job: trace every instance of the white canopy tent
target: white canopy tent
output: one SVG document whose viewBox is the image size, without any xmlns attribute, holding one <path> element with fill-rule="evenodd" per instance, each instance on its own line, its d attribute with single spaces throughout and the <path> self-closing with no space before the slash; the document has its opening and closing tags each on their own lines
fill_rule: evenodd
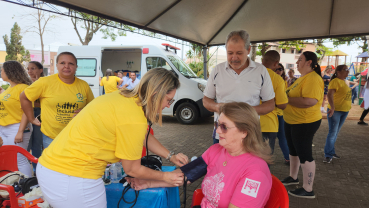
<svg viewBox="0 0 369 208">
<path fill-rule="evenodd" d="M 51 12 L 69 16 L 73 16 L 73 10 L 86 13 L 145 30 L 179 39 L 204 46 L 204 55 L 208 46 L 224 45 L 226 36 L 230 31 L 244 29 L 250 34 L 251 42 L 270 42 L 295 39 L 299 40 L 334 37 L 368 35 L 369 31 L 369 0 L 363 0 L 245 0 L 127 0 L 41 0 L 50 4 Z M 1 0 L 34 8 L 35 2 L 28 4 L 20 0 Z M 53 5 L 61 6 L 70 9 L 66 14 L 55 9 Z M 204 60 L 205 68 L 207 60 Z"/>
<path fill-rule="evenodd" d="M 369 23 L 368 18 L 369 0 L 251 0 L 233 0 L 229 1 L 221 0 L 107 0 L 43 0 L 43 1 L 116 21 L 150 31 L 159 33 L 202 45 L 212 46 L 217 45 L 224 45 L 226 35 L 233 30 L 244 29 L 248 31 L 252 42 L 260 42 L 284 40 L 321 38 L 328 37 L 359 35 L 369 34 Z"/>
</svg>

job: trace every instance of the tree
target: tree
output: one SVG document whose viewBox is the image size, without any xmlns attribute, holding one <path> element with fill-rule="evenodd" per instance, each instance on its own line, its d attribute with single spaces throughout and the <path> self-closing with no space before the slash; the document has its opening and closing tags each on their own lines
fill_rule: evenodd
<svg viewBox="0 0 369 208">
<path fill-rule="evenodd" d="M 203 54 L 203 48 L 201 45 L 193 44 L 191 42 L 191 48 L 186 54 L 187 58 L 190 59 L 190 63 L 188 65 L 197 76 L 201 78 L 204 78 L 204 66 L 203 59 L 204 61 Z M 213 62 L 210 62 L 210 58 L 213 56 L 209 54 L 209 49 L 207 52 L 207 58 L 208 62 L 207 67 L 207 74 L 209 69 L 213 64 Z"/>
<path fill-rule="evenodd" d="M 292 48 L 294 48 L 299 51 L 300 50 L 304 48 L 305 46 L 304 41 L 302 40 L 294 40 L 290 41 L 280 41 L 279 44 L 279 48 L 285 49 L 288 50 Z"/>
<path fill-rule="evenodd" d="M 16 22 L 11 30 L 10 38 L 10 42 L 7 35 L 3 35 L 3 39 L 6 46 L 6 51 L 7 55 L 5 59 L 6 61 L 11 60 L 15 60 L 21 63 L 25 62 L 23 61 L 29 62 L 30 60 L 30 54 L 28 50 L 25 50 L 25 48 L 22 44 L 21 28 L 19 27 L 17 23 Z"/>
<path fill-rule="evenodd" d="M 317 39 L 313 41 L 315 42 L 314 43 L 316 47 L 316 52 L 319 56 L 318 57 L 318 64 L 321 65 L 321 63 L 325 56 L 331 52 L 332 52 L 332 48 L 327 47 L 323 44 L 326 39 Z"/>
<path fill-rule="evenodd" d="M 336 48 L 337 47 L 342 44 L 345 44 L 349 46 L 355 44 L 355 43 L 359 46 L 357 47 L 362 49 L 362 52 L 364 52 L 368 51 L 368 40 L 367 36 L 350 36 L 348 37 L 332 38 L 333 44 Z M 366 62 L 367 58 L 362 58 L 361 62 Z"/>
<path fill-rule="evenodd" d="M 40 8 L 35 12 L 34 12 L 24 15 L 21 16 L 24 17 L 31 17 L 32 21 L 29 25 L 29 26 L 25 28 L 25 33 L 29 32 L 38 34 L 40 38 L 41 47 L 41 51 L 42 57 L 41 64 L 44 64 L 45 60 L 44 59 L 44 36 L 45 32 L 51 32 L 51 30 L 46 27 L 50 21 L 59 17 L 60 16 L 54 15 L 53 15 L 49 12 L 42 10 L 43 6 L 44 6 L 44 2 L 38 1 L 36 1 L 34 5 L 35 7 Z"/>
<path fill-rule="evenodd" d="M 264 56 L 266 52 L 271 46 L 265 42 L 262 42 L 262 43 L 258 45 L 258 52 L 257 50 L 256 55 L 263 56 Z"/>
<path fill-rule="evenodd" d="M 91 15 L 75 11 L 75 14 L 84 19 L 84 20 L 79 19 L 74 17 L 71 17 L 71 19 L 72 23 L 82 45 L 88 45 L 91 41 L 94 35 L 95 34 L 99 31 L 103 33 L 103 39 L 105 39 L 109 38 L 113 41 L 115 41 L 118 35 L 121 36 L 126 36 L 126 30 L 133 31 L 137 30 L 136 29 L 127 25 L 122 24 L 106 19 L 105 19 Z M 78 25 L 81 24 L 81 28 L 85 30 L 85 34 L 83 35 L 78 29 L 77 25 Z M 123 29 L 126 29 L 124 30 L 121 30 L 119 29 L 116 33 L 114 28 L 110 27 L 106 26 L 108 25 Z"/>
</svg>

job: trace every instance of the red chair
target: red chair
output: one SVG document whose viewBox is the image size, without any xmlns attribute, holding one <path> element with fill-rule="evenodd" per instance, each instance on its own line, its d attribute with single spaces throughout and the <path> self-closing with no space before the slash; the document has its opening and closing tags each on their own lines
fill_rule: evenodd
<svg viewBox="0 0 369 208">
<path fill-rule="evenodd" d="M 28 159 L 34 163 L 38 163 L 38 158 L 34 157 L 28 152 L 24 149 L 18 146 L 12 145 L 8 145 L 0 147 L 0 170 L 18 171 L 17 158 L 17 153 L 21 153 L 22 154 Z M 12 186 L 8 185 L 4 185 L 0 184 L 0 190 L 4 190 L 8 191 L 10 200 L 10 204 L 12 208 L 18 207 L 18 201 L 15 194 L 14 189 Z M 0 177 L 4 176 L 5 175 L 9 173 L 5 171 L 1 171 L 3 172 L 0 172 Z"/>
<path fill-rule="evenodd" d="M 268 200 L 265 206 L 265 208 L 288 208 L 289 206 L 289 199 L 288 194 L 286 189 L 282 183 L 278 178 L 273 175 L 272 176 L 272 185 L 270 195 Z M 191 207 L 200 205 L 202 200 L 204 196 L 201 189 L 196 189 L 193 195 Z"/>
<path fill-rule="evenodd" d="M 288 208 L 289 206 L 289 199 L 287 191 L 285 187 L 279 179 L 273 175 L 272 176 L 272 186 L 269 198 L 265 206 L 265 208 L 279 208 L 277 207 L 284 208 Z"/>
</svg>

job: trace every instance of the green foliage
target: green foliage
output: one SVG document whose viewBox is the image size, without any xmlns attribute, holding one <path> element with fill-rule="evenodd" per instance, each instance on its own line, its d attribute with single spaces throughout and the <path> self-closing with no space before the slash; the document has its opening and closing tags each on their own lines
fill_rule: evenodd
<svg viewBox="0 0 369 208">
<path fill-rule="evenodd" d="M 337 46 L 341 45 L 345 44 L 349 46 L 355 44 L 357 44 L 359 49 L 360 47 L 362 50 L 362 52 L 364 52 L 368 51 L 368 40 L 366 36 L 347 36 L 349 37 L 344 37 L 334 38 L 330 39 L 333 41 L 333 45 L 336 47 L 339 47 Z M 362 62 L 365 62 L 367 58 L 362 58 Z"/>
<path fill-rule="evenodd" d="M 204 78 L 204 71 L 203 54 L 202 47 L 201 45 L 193 44 L 191 42 L 191 50 L 187 51 L 186 54 L 187 58 L 190 59 L 190 63 L 188 64 L 189 66 L 196 75 L 201 78 Z M 211 62 L 210 63 L 210 59 L 211 55 L 209 53 L 209 49 L 207 55 L 207 60 L 209 60 L 209 61 L 207 64 L 207 71 L 208 71 L 210 67 L 215 63 Z"/>
<path fill-rule="evenodd" d="M 315 51 L 318 57 L 318 62 L 320 65 L 324 57 L 328 54 L 333 51 L 332 48 L 326 47 L 323 43 L 328 39 L 318 39 L 314 40 L 316 48 L 316 51 Z"/>
<path fill-rule="evenodd" d="M 74 26 L 74 28 L 80 40 L 83 45 L 88 45 L 92 39 L 94 34 L 96 34 L 99 30 L 103 35 L 103 39 L 107 39 L 110 38 L 114 42 L 118 36 L 127 36 L 126 30 L 132 31 L 132 32 L 136 30 L 136 28 L 126 25 L 117 22 L 87 14 L 80 12 L 75 12 L 76 15 L 84 19 L 85 20 L 81 20 L 77 18 L 72 17 L 71 20 Z M 81 28 L 85 30 L 85 34 L 83 38 L 77 27 L 78 24 Z M 149 36 L 152 32 L 147 32 Z M 113 27 L 119 28 L 121 29 L 115 29 Z M 152 33 L 152 37 L 156 34 Z M 108 25 L 113 26 L 108 28 Z"/>
<path fill-rule="evenodd" d="M 1 88 L 5 90 L 11 85 L 2 85 Z"/>
<path fill-rule="evenodd" d="M 6 46 L 6 51 L 7 55 L 5 59 L 6 61 L 11 60 L 15 60 L 21 63 L 23 63 L 23 61 L 29 62 L 30 60 L 30 55 L 29 51 L 25 49 L 25 48 L 22 44 L 22 36 L 20 35 L 21 31 L 21 29 L 16 22 L 11 30 L 10 39 L 10 41 L 8 35 L 5 34 L 3 37 L 4 42 Z"/>
<path fill-rule="evenodd" d="M 279 44 L 279 48 L 280 48 L 288 50 L 292 48 L 296 48 L 298 51 L 304 48 L 305 46 L 305 45 L 303 40 L 293 40 L 291 41 L 280 41 Z"/>
</svg>

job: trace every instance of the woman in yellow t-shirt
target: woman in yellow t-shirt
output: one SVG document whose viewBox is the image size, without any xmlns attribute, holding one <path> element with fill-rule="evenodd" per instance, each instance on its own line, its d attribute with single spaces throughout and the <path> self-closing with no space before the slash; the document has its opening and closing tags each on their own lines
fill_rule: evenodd
<svg viewBox="0 0 369 208">
<path fill-rule="evenodd" d="M 100 86 L 103 86 L 105 91 L 105 94 L 107 94 L 118 90 L 118 85 L 119 87 L 122 83 L 124 81 L 120 78 L 116 76 L 113 76 L 113 73 L 111 69 L 107 69 L 106 72 L 106 76 L 102 78 L 100 82 Z"/>
<path fill-rule="evenodd" d="M 77 68 L 77 59 L 72 52 L 62 52 L 56 57 L 58 73 L 50 76 L 40 78 L 24 90 L 20 97 L 22 107 L 29 121 L 33 124 L 41 127 L 41 131 L 43 134 L 43 147 L 47 148 L 53 140 L 64 128 L 76 114 L 90 102 L 95 98 L 87 82 L 75 77 L 75 75 Z M 31 103 L 39 99 L 42 111 L 41 117 L 42 125 L 38 119 L 34 117 L 34 112 Z"/>
<path fill-rule="evenodd" d="M 292 196 L 304 198 L 315 198 L 315 195 L 313 191 L 313 185 L 316 167 L 315 162 L 312 156 L 312 144 L 314 135 L 319 128 L 321 123 L 322 116 L 320 109 L 324 94 L 323 90 L 324 88 L 320 67 L 317 62 L 317 57 L 314 52 L 306 51 L 298 57 L 297 68 L 301 74 L 301 77 L 294 82 L 286 91 L 289 100 L 287 106 L 283 111 L 285 123 L 285 133 L 290 153 L 290 176 L 281 181 L 285 185 L 299 184 L 298 175 L 300 164 L 303 172 L 303 187 L 287 192 Z"/>
<path fill-rule="evenodd" d="M 332 162 L 332 158 L 340 159 L 340 157 L 335 152 L 335 143 L 337 139 L 338 134 L 342 126 L 345 121 L 351 107 L 351 98 L 352 94 L 351 91 L 359 84 L 356 82 L 348 82 L 353 85 L 351 88 L 347 85 L 345 81 L 349 73 L 349 68 L 345 65 L 338 65 L 332 77 L 328 87 L 328 101 L 329 103 L 327 111 L 328 116 L 327 116 L 329 127 L 329 132 L 327 136 L 324 150 L 325 156 L 323 162 L 328 163 Z"/>
<path fill-rule="evenodd" d="M 56 138 L 54 142 L 45 150 L 40 158 L 37 168 L 37 177 L 45 198 L 53 208 L 64 207 L 106 207 L 105 187 L 102 179 L 107 163 L 121 162 L 125 173 L 135 178 L 144 179 L 161 180 L 177 186 L 183 182 L 183 174 L 157 171 L 141 166 L 141 156 L 147 132 L 147 121 L 161 125 L 162 115 L 162 110 L 173 103 L 176 90 L 180 84 L 175 74 L 163 68 L 156 68 L 147 72 L 137 87 L 131 90 L 124 89 L 96 98 L 78 114 Z M 188 158 L 180 153 L 176 155 L 165 148 L 153 135 L 149 134 L 148 139 L 148 149 L 155 154 L 168 159 L 175 164 L 181 166 L 188 163 Z"/>
<path fill-rule="evenodd" d="M 23 91 L 27 87 L 32 83 L 25 70 L 19 62 L 15 61 L 8 61 L 3 64 L 1 71 L 1 76 L 3 80 L 9 82 L 10 85 L 4 92 L 0 94 L 0 137 L 2 137 L 4 145 L 16 145 L 21 147 L 27 149 L 29 141 L 32 131 L 32 125 L 28 123 L 27 119 L 22 110 L 19 98 L 19 96 Z M 17 162 L 19 171 L 28 176 L 32 176 L 32 172 L 31 167 L 26 157 L 20 154 L 19 153 Z"/>
</svg>

